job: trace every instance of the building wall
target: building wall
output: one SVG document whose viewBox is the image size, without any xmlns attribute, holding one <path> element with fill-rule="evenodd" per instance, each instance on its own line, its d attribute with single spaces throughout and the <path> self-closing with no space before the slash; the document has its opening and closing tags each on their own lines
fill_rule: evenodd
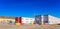
<svg viewBox="0 0 60 29">
<path fill-rule="evenodd" d="M 34 17 L 38 19 L 35 19 L 35 21 L 38 25 L 40 23 L 38 22 L 39 20 L 41 24 L 59 24 L 60 22 L 60 18 L 55 17 L 50 15 L 41 15 L 41 18 L 38 17 L 40 16 Z"/>
<path fill-rule="evenodd" d="M 56 24 L 60 23 L 60 19 L 53 16 L 49 15 L 49 24 Z"/>
<path fill-rule="evenodd" d="M 27 24 L 33 23 L 34 22 L 34 18 L 22 17 L 22 23 Z"/>
</svg>

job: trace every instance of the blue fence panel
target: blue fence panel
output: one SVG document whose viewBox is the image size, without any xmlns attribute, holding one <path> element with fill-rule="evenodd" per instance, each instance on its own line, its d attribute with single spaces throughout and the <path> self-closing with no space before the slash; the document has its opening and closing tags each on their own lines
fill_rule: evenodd
<svg viewBox="0 0 60 29">
<path fill-rule="evenodd" d="M 47 23 L 48 25 L 48 15 L 43 15 L 43 21 L 45 25 Z"/>
<path fill-rule="evenodd" d="M 37 15 L 36 17 L 35 15 L 35 22 L 40 25 L 42 24 L 41 17 L 41 15 Z"/>
</svg>

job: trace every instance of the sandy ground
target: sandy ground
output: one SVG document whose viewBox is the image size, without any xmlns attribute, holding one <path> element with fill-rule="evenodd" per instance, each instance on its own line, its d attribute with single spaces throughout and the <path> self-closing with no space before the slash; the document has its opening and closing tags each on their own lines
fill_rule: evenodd
<svg viewBox="0 0 60 29">
<path fill-rule="evenodd" d="M 0 24 L 0 29 L 60 29 L 60 25 L 45 25 L 43 26 L 35 24 L 36 25 L 21 25 L 21 26 L 9 25 Z"/>
</svg>

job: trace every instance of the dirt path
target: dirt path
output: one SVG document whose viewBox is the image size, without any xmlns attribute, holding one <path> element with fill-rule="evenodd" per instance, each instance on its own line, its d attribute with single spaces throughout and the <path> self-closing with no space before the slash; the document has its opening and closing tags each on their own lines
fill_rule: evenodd
<svg viewBox="0 0 60 29">
<path fill-rule="evenodd" d="M 24 25 L 20 26 L 10 25 L 6 25 L 0 24 L 0 29 L 60 29 L 60 25 L 45 25 L 44 27 L 40 25 L 41 26 L 37 25 Z"/>
</svg>

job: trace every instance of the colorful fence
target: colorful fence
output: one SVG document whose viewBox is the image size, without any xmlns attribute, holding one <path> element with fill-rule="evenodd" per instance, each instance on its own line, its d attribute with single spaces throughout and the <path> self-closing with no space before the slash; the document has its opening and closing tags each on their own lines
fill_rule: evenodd
<svg viewBox="0 0 60 29">
<path fill-rule="evenodd" d="M 36 17 L 35 15 L 35 22 L 40 25 L 42 24 L 42 22 L 41 15 L 37 15 Z"/>
<path fill-rule="evenodd" d="M 45 25 L 48 24 L 48 19 L 49 21 L 48 16 L 49 15 L 43 15 L 43 21 Z"/>
<path fill-rule="evenodd" d="M 10 24 L 12 24 L 10 25 L 15 24 L 15 20 L 11 19 L 0 19 L 0 24 L 7 24 L 5 25 Z"/>
<path fill-rule="evenodd" d="M 28 20 L 29 22 L 30 23 L 28 24 L 33 25 L 34 21 L 35 20 L 29 19 L 26 20 L 26 19 L 23 21 L 21 20 L 23 20 L 20 16 L 19 18 L 17 17 L 14 19 L 0 19 L 0 24 L 8 24 L 15 25 L 19 26 L 25 24 L 23 22 L 26 21 L 26 24 Z"/>
</svg>

